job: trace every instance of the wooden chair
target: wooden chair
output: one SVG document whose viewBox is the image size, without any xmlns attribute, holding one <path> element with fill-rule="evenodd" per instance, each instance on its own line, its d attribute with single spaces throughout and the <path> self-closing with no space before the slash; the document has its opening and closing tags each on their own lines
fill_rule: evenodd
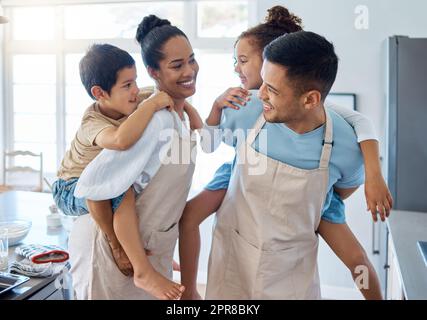
<svg viewBox="0 0 427 320">
<path fill-rule="evenodd" d="M 3 155 L 3 185 L 0 185 L 0 192 L 12 190 L 19 190 L 41 192 L 43 191 L 43 153 L 34 153 L 30 151 L 25 151 L 17 150 L 15 151 L 5 151 Z M 36 168 L 29 166 L 15 166 L 17 156 L 18 157 L 32 157 L 37 159 Z M 31 175 L 35 177 L 33 184 L 27 183 L 32 179 L 29 179 Z M 19 179 L 19 174 L 22 177 Z"/>
</svg>

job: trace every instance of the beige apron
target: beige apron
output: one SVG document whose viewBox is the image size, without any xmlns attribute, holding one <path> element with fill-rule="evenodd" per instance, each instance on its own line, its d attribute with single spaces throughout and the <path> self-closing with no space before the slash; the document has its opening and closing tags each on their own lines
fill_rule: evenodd
<svg viewBox="0 0 427 320">
<path fill-rule="evenodd" d="M 332 147 L 332 122 L 326 112 L 326 128 L 319 168 L 311 170 L 300 169 L 275 160 L 255 151 L 251 146 L 266 121 L 262 114 L 248 136 L 246 143 L 242 143 L 237 152 L 237 161 L 226 196 L 217 213 L 217 219 L 213 237 L 209 263 L 206 299 L 320 299 L 320 288 L 317 264 L 318 238 L 316 231 L 320 222 L 322 210 L 326 196 L 329 174 L 328 166 Z M 250 164 L 256 163 L 257 158 L 267 162 L 265 174 L 257 175 L 250 175 Z"/>
<path fill-rule="evenodd" d="M 175 120 L 175 127 L 172 144 L 168 156 L 172 150 L 181 154 L 181 162 L 164 163 L 137 200 L 137 210 L 139 217 L 139 225 L 145 248 L 151 251 L 153 255 L 148 257 L 155 269 L 167 278 L 172 279 L 172 266 L 174 250 L 178 236 L 178 224 L 185 206 L 191 184 L 194 168 L 194 162 L 190 161 L 190 153 L 196 151 L 195 142 L 189 135 L 178 135 L 176 130 L 181 130 Z M 74 224 L 69 240 L 69 247 L 71 263 L 71 272 L 76 299 L 156 299 L 134 285 L 133 278 L 124 276 L 115 265 L 109 246 L 104 235 L 89 214 L 78 218 Z"/>
</svg>

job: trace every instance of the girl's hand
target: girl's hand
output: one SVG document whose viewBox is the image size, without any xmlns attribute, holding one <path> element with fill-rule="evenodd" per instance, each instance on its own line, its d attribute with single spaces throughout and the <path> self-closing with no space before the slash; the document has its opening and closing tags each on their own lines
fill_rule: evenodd
<svg viewBox="0 0 427 320">
<path fill-rule="evenodd" d="M 162 91 L 158 91 L 151 96 L 147 99 L 142 102 L 142 104 L 146 103 L 150 103 L 154 108 L 154 111 L 158 111 L 162 109 L 166 108 L 170 111 L 172 111 L 174 107 L 174 103 L 172 99 L 166 92 Z"/>
<path fill-rule="evenodd" d="M 377 213 L 379 212 L 382 221 L 385 221 L 386 217 L 388 217 L 393 204 L 393 200 L 389 190 L 381 174 L 372 178 L 367 177 L 365 184 L 365 195 L 367 203 L 367 211 L 371 211 L 372 216 L 374 221 L 377 222 Z"/>
<path fill-rule="evenodd" d="M 233 88 L 229 88 L 214 101 L 213 108 L 214 108 L 220 111 L 225 107 L 228 107 L 236 110 L 240 109 L 239 107 L 233 104 L 233 103 L 244 106 L 246 102 L 250 100 L 251 93 L 247 90 L 239 87 L 235 87 Z"/>
</svg>

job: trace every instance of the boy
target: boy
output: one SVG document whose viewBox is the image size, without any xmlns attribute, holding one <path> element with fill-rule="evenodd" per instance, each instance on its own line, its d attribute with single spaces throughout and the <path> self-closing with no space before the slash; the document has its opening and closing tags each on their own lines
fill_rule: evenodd
<svg viewBox="0 0 427 320">
<path fill-rule="evenodd" d="M 149 261 L 144 250 L 138 228 L 134 191 L 132 187 L 123 194 L 111 200 L 93 201 L 74 197 L 74 189 L 83 170 L 97 155 L 104 148 L 116 150 L 125 150 L 130 148 L 142 135 L 155 112 L 164 108 L 173 108 L 173 101 L 166 93 L 160 92 L 150 97 L 139 104 L 138 97 L 139 90 L 136 84 L 136 74 L 135 61 L 127 52 L 108 44 L 92 45 L 80 62 L 80 77 L 87 92 L 95 101 L 85 112 L 80 126 L 61 164 L 58 174 L 58 179 L 54 184 L 53 196 L 58 206 L 66 215 L 80 215 L 90 213 L 107 238 L 116 264 L 125 275 L 129 275 L 134 269 L 134 282 L 136 286 L 143 289 L 155 297 L 161 299 L 178 299 L 182 294 L 184 287 L 167 279 L 154 270 Z"/>
</svg>

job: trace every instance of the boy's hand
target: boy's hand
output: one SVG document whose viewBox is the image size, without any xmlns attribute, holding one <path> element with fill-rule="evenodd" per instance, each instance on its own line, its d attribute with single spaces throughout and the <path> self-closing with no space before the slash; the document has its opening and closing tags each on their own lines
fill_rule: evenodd
<svg viewBox="0 0 427 320">
<path fill-rule="evenodd" d="M 367 211 L 371 211 L 372 216 L 374 221 L 377 222 L 377 213 L 379 212 L 382 221 L 385 221 L 386 217 L 388 217 L 391 209 L 393 205 L 393 200 L 389 190 L 381 174 L 373 178 L 367 178 L 365 184 L 365 195 L 367 203 Z"/>
<path fill-rule="evenodd" d="M 244 106 L 246 102 L 250 100 L 251 93 L 247 90 L 239 87 L 235 87 L 233 88 L 229 88 L 214 101 L 213 108 L 214 108 L 220 111 L 224 108 L 227 107 L 238 110 L 240 108 L 232 103 Z"/>
<path fill-rule="evenodd" d="M 154 111 L 158 111 L 162 109 L 166 108 L 170 111 L 172 111 L 174 107 L 174 103 L 172 99 L 166 92 L 162 91 L 158 91 L 142 103 L 147 102 L 151 104 L 154 108 Z"/>
</svg>

